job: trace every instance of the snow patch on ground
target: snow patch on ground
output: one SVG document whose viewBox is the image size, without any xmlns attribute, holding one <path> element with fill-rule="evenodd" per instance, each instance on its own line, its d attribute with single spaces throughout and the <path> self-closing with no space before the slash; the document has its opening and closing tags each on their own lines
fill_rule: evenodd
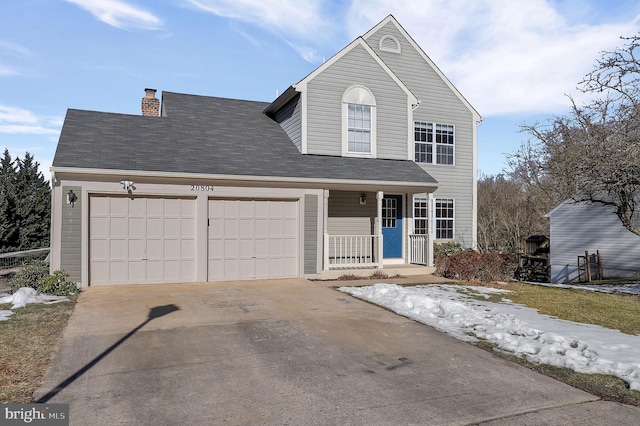
<svg viewBox="0 0 640 426">
<path fill-rule="evenodd" d="M 476 293 L 487 298 L 492 294 L 505 294 L 510 291 L 473 286 L 435 285 L 404 287 L 392 284 L 376 284 L 368 287 L 340 287 L 340 291 L 385 307 L 399 314 L 431 326 L 461 340 L 473 342 L 482 339 L 494 343 L 498 349 L 521 356 L 535 362 L 565 367 L 584 373 L 597 373 L 615 376 L 627 382 L 631 389 L 640 391 L 640 336 L 633 336 L 599 326 L 572 322 L 540 314 L 534 309 L 515 304 L 503 298 L 503 303 L 496 303 L 474 298 L 469 293 Z"/>
<path fill-rule="evenodd" d="M 571 289 L 578 289 L 596 292 L 629 294 L 640 295 L 640 284 L 622 284 L 618 285 L 606 284 L 561 284 L 539 283 L 529 283 L 531 284 L 550 287 L 557 287 Z"/>
<path fill-rule="evenodd" d="M 0 294 L 0 304 L 12 303 L 11 309 L 17 309 L 32 303 L 43 303 L 47 304 L 56 303 L 70 300 L 65 296 L 54 296 L 37 293 L 35 289 L 26 287 L 22 287 L 12 294 Z M 8 319 L 13 312 L 8 310 L 0 311 L 0 321 Z"/>
</svg>

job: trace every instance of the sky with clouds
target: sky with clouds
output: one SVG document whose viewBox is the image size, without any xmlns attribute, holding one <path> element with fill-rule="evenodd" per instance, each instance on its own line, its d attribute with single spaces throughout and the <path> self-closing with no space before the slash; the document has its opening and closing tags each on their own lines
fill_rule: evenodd
<svg viewBox="0 0 640 426">
<path fill-rule="evenodd" d="M 624 45 L 619 37 L 635 35 L 640 31 L 640 2 L 623 0 L 422 0 L 277 0 L 164 0 L 156 2 L 137 0 L 20 0 L 0 4 L 0 149 L 8 148 L 14 158 L 28 151 L 35 156 L 47 178 L 67 108 L 139 114 L 144 88 L 269 102 L 290 85 L 297 82 L 334 54 L 391 13 L 485 119 L 479 129 L 479 170 L 486 174 L 498 174 L 505 166 L 505 153 L 513 152 L 528 136 L 519 131 L 521 125 L 535 123 L 567 112 L 569 94 L 581 101 L 576 86 L 602 53 Z"/>
</svg>

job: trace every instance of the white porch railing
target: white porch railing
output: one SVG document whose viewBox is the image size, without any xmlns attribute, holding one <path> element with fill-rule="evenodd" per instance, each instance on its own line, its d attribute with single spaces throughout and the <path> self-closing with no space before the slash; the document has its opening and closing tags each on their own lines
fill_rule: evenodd
<svg viewBox="0 0 640 426">
<path fill-rule="evenodd" d="M 423 234 L 424 235 L 409 234 L 410 242 L 410 263 L 415 264 L 425 265 L 429 266 L 429 235 Z"/>
<path fill-rule="evenodd" d="M 378 258 L 378 250 L 380 239 L 378 235 L 326 235 L 327 240 L 327 258 L 329 268 L 364 267 L 370 267 L 379 266 L 380 262 Z"/>
</svg>

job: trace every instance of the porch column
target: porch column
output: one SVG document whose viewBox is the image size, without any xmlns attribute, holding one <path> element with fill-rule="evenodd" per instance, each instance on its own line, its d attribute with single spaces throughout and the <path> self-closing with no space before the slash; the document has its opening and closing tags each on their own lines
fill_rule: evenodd
<svg viewBox="0 0 640 426">
<path fill-rule="evenodd" d="M 434 266 L 434 234 L 435 224 L 433 221 L 434 216 L 433 213 L 433 193 L 428 193 L 427 206 L 428 221 L 427 238 L 427 266 L 432 267 Z"/>
<path fill-rule="evenodd" d="M 323 241 L 324 239 L 323 248 L 323 270 L 328 272 L 329 268 L 329 244 L 328 221 L 328 210 L 329 194 L 329 190 L 325 189 L 323 192 L 324 197 L 323 208 Z"/>
<path fill-rule="evenodd" d="M 376 232 L 378 236 L 378 242 L 379 240 L 378 249 L 378 257 L 377 255 L 378 263 L 378 269 L 383 269 L 383 245 L 382 222 L 382 206 L 384 195 L 384 191 L 378 191 L 376 196 L 377 202 L 377 219 Z"/>
</svg>

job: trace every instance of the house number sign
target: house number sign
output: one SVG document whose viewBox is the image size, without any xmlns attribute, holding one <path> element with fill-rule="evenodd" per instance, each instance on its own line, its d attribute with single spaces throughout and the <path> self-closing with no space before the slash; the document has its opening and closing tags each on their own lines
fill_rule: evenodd
<svg viewBox="0 0 640 426">
<path fill-rule="evenodd" d="M 204 185 L 192 184 L 191 186 L 190 184 L 191 190 L 192 191 L 212 191 L 214 190 L 214 186 L 212 185 Z"/>
</svg>

